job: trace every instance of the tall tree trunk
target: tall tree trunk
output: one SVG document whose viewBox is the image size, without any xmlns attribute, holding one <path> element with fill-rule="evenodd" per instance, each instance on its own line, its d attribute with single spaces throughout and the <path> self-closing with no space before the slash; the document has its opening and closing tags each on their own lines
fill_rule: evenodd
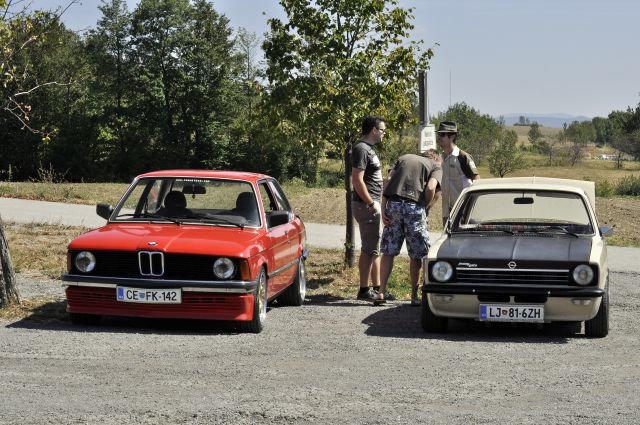
<svg viewBox="0 0 640 425">
<path fill-rule="evenodd" d="M 351 206 L 351 197 L 352 189 L 351 174 L 352 170 L 351 163 L 351 142 L 347 141 L 344 155 L 345 175 L 344 179 L 346 198 L 346 223 L 345 246 L 345 266 L 351 268 L 355 267 L 355 252 L 354 235 L 355 231 Z"/>
<path fill-rule="evenodd" d="M 18 304 L 20 301 L 16 285 L 14 270 L 1 218 L 0 219 L 0 308 L 6 307 L 10 304 Z"/>
</svg>

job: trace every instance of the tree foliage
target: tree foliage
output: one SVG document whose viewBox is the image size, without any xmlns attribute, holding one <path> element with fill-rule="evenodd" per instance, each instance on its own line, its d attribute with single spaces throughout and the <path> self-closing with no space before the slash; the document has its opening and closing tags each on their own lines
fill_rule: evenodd
<svg viewBox="0 0 640 425">
<path fill-rule="evenodd" d="M 526 164 L 522 153 L 517 145 L 517 135 L 516 131 L 503 129 L 500 133 L 492 151 L 488 156 L 489 172 L 495 176 L 502 178 L 509 173 L 525 167 Z"/>
<path fill-rule="evenodd" d="M 397 6 L 397 0 L 347 0 L 343 1 L 323 0 L 312 2 L 305 0 L 281 0 L 281 4 L 288 20 L 269 19 L 270 32 L 264 46 L 267 62 L 266 74 L 270 84 L 267 110 L 277 122 L 287 122 L 278 129 L 287 134 L 308 159 L 302 165 L 315 173 L 315 165 L 326 144 L 333 146 L 340 153 L 359 137 L 360 124 L 363 117 L 373 113 L 384 116 L 388 122 L 388 127 L 398 129 L 414 120 L 412 111 L 417 85 L 417 69 L 426 68 L 433 51 L 429 49 L 421 53 L 418 43 L 408 41 L 409 31 L 414 27 L 410 22 L 413 17 L 411 11 Z"/>
<path fill-rule="evenodd" d="M 542 133 L 540 129 L 540 125 L 536 122 L 533 122 L 530 126 L 530 128 L 528 134 L 528 138 L 531 143 L 535 145 L 536 144 L 540 141 L 541 141 L 543 137 Z"/>
<path fill-rule="evenodd" d="M 569 159 L 572 166 L 574 165 L 582 159 L 586 145 L 595 141 L 596 134 L 595 129 L 591 121 L 582 121 L 584 122 L 573 121 L 564 131 L 563 137 L 570 142 L 569 151 Z"/>
</svg>

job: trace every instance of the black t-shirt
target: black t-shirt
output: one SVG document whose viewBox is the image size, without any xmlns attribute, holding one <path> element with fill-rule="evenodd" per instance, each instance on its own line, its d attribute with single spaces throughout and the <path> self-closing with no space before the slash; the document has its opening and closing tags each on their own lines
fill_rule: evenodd
<svg viewBox="0 0 640 425">
<path fill-rule="evenodd" d="M 383 182 L 381 166 L 379 159 L 376 154 L 371 145 L 363 141 L 359 141 L 352 149 L 351 164 L 353 168 L 364 170 L 364 175 L 363 177 L 365 185 L 372 199 L 376 201 L 380 201 L 382 192 Z M 354 190 L 352 193 L 352 200 L 360 202 L 364 202 Z"/>
</svg>

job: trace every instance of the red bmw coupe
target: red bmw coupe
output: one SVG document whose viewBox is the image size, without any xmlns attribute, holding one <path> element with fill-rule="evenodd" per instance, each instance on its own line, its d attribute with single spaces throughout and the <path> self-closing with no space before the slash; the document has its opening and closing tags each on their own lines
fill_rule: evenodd
<svg viewBox="0 0 640 425">
<path fill-rule="evenodd" d="M 68 272 L 61 276 L 66 285 L 67 310 L 75 324 L 98 324 L 102 316 L 223 320 L 237 321 L 243 331 L 259 333 L 264 327 L 268 302 L 276 298 L 288 305 L 301 306 L 305 298 L 306 282 L 304 263 L 307 256 L 305 227 L 302 221 L 294 212 L 281 187 L 275 179 L 265 175 L 241 172 L 189 170 L 167 170 L 138 175 L 115 207 L 104 204 L 97 205 L 97 214 L 108 220 L 105 226 L 77 237 L 68 246 Z"/>
</svg>

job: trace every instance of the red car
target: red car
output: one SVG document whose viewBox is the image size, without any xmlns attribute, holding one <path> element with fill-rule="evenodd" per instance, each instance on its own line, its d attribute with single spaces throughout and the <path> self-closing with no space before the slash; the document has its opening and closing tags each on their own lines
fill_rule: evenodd
<svg viewBox="0 0 640 425">
<path fill-rule="evenodd" d="M 149 173 L 137 176 L 115 208 L 105 204 L 97 204 L 97 214 L 108 220 L 105 226 L 79 236 L 70 243 L 67 256 L 68 272 L 61 277 L 66 284 L 67 308 L 73 322 L 79 324 L 97 324 L 103 315 L 155 318 L 226 320 L 237 321 L 243 331 L 260 332 L 265 324 L 267 303 L 276 298 L 288 305 L 300 306 L 304 301 L 306 286 L 304 262 L 307 256 L 305 227 L 300 218 L 295 215 L 281 187 L 276 180 L 266 175 L 241 172 L 186 170 L 170 170 Z"/>
</svg>

